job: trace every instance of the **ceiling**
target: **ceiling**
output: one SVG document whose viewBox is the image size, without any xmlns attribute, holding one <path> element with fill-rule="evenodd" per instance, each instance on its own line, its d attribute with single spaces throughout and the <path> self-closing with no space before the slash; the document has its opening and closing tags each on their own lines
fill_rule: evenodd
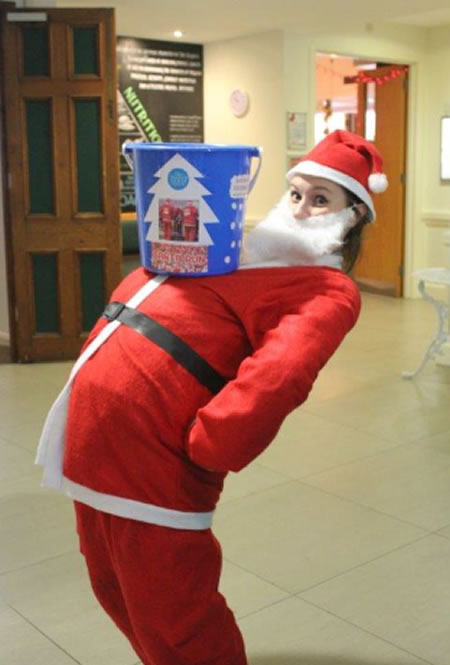
<svg viewBox="0 0 450 665">
<path fill-rule="evenodd" d="M 178 29 L 183 31 L 182 42 L 204 43 L 277 29 L 294 31 L 300 33 L 323 31 L 340 31 L 357 28 L 385 21 L 428 27 L 450 24 L 450 0 L 396 0 L 322 0 L 320 4 L 311 0 L 102 0 L 56 0 L 55 5 L 59 7 L 90 7 L 107 6 L 116 8 L 116 22 L 119 34 L 130 34 L 164 40 L 173 40 L 173 30 Z M 24 5 L 30 7 L 34 2 L 30 0 Z M 138 35 L 136 25 L 140 26 Z"/>
</svg>

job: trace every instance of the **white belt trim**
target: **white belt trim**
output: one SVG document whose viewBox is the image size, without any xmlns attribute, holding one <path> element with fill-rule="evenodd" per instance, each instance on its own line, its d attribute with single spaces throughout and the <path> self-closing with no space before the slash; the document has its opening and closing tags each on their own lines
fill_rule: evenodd
<svg viewBox="0 0 450 665">
<path fill-rule="evenodd" d="M 35 463 L 44 467 L 41 486 L 56 489 L 61 489 L 63 477 L 62 471 L 65 446 L 65 433 L 68 405 L 73 380 L 81 367 L 114 332 L 122 324 L 117 321 L 112 321 L 106 325 L 80 356 L 73 367 L 67 382 L 48 413 L 39 442 Z M 167 279 L 168 275 L 158 275 L 144 285 L 126 304 L 130 307 L 137 307 L 144 299 Z"/>
<path fill-rule="evenodd" d="M 98 510 L 121 517 L 177 529 L 198 530 L 203 530 L 211 528 L 214 511 L 208 512 L 187 512 L 170 509 L 121 497 L 98 492 L 63 477 L 61 487 L 62 491 L 70 498 L 92 507 Z"/>
<path fill-rule="evenodd" d="M 211 527 L 214 512 L 186 512 L 169 509 L 121 497 L 98 492 L 65 478 L 62 471 L 65 446 L 65 431 L 69 398 L 74 378 L 82 366 L 121 324 L 116 321 L 108 323 L 80 356 L 74 366 L 67 382 L 48 413 L 40 439 L 35 463 L 44 466 L 44 471 L 41 486 L 59 490 L 71 498 L 99 510 L 119 516 L 178 529 L 203 530 Z M 136 307 L 153 291 L 167 279 L 168 275 L 158 275 L 143 286 L 126 304 L 130 307 Z"/>
</svg>

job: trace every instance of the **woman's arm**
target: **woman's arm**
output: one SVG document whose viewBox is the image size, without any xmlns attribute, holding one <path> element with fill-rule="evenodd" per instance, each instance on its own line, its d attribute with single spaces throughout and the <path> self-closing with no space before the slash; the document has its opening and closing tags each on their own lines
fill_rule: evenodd
<svg viewBox="0 0 450 665">
<path fill-rule="evenodd" d="M 323 293 L 315 293 L 311 299 L 301 303 L 295 311 L 282 315 L 277 325 L 265 334 L 259 347 L 241 363 L 236 378 L 228 383 L 209 403 L 198 411 L 196 418 L 188 433 L 186 442 L 187 452 L 192 461 L 202 467 L 219 471 L 239 471 L 261 453 L 272 441 L 286 416 L 294 409 L 305 401 L 321 368 L 325 365 L 357 320 L 360 307 L 359 293 L 353 285 L 345 292 L 333 290 Z"/>
</svg>

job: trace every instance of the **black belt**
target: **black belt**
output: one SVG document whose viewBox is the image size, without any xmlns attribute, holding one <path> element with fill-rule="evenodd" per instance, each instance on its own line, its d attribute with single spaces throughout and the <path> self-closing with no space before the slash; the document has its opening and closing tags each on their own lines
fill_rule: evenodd
<svg viewBox="0 0 450 665">
<path fill-rule="evenodd" d="M 107 305 L 102 315 L 109 321 L 118 320 L 123 324 L 134 329 L 171 355 L 175 360 L 195 377 L 201 384 L 209 389 L 214 394 L 218 393 L 228 381 L 224 378 L 188 345 L 170 330 L 153 319 L 139 311 L 119 302 L 112 302 Z"/>
</svg>

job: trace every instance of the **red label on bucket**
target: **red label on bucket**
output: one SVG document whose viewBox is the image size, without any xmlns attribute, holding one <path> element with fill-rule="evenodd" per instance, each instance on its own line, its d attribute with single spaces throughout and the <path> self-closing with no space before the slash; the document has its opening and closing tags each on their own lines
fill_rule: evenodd
<svg viewBox="0 0 450 665">
<path fill-rule="evenodd" d="M 175 273 L 206 273 L 208 269 L 208 248 L 201 246 L 186 246 L 179 244 L 153 243 L 152 250 L 152 263 L 155 268 L 164 272 Z"/>
</svg>

